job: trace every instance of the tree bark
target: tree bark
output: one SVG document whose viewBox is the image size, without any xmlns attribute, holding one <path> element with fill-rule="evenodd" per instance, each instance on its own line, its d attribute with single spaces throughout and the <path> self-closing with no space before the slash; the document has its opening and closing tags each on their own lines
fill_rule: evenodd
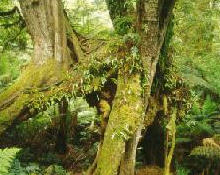
<svg viewBox="0 0 220 175">
<path fill-rule="evenodd" d="M 0 134 L 20 117 L 28 116 L 31 115 L 28 106 L 28 104 L 35 95 L 33 94 L 25 93 L 26 89 L 34 89 L 49 86 L 63 80 L 63 75 L 69 68 L 70 64 L 74 64 L 74 60 L 82 59 L 83 55 L 77 37 L 72 31 L 64 14 L 61 0 L 19 0 L 21 11 L 29 33 L 32 39 L 34 47 L 33 56 L 31 62 L 26 69 L 15 83 L 0 95 Z M 72 43 L 71 51 L 67 45 L 67 40 Z M 71 55 L 76 57 L 78 58 L 71 58 Z M 70 37 L 67 38 L 67 32 Z M 74 55 L 70 53 L 74 51 Z"/>
<path fill-rule="evenodd" d="M 139 142 L 141 136 L 141 132 L 143 128 L 142 125 L 137 129 L 137 130 L 133 136 L 127 141 L 125 148 L 125 152 L 122 159 L 120 167 L 120 175 L 134 175 L 135 173 L 136 154 L 137 146 Z"/>
<path fill-rule="evenodd" d="M 140 80 L 140 76 L 137 74 L 129 76 L 124 76 L 123 74 L 119 73 L 117 90 L 111 113 L 109 117 L 108 125 L 105 133 L 103 145 L 98 159 L 97 168 L 95 174 L 100 175 L 111 175 L 118 174 L 119 167 L 122 159 L 123 154 L 125 151 L 125 143 L 138 128 L 144 118 L 142 117 L 143 111 L 142 90 Z"/>
<path fill-rule="evenodd" d="M 137 31 L 141 38 L 141 44 L 139 47 L 139 53 L 141 57 L 144 71 L 136 71 L 131 74 L 125 73 L 127 68 L 126 66 L 119 69 L 116 95 L 114 100 L 107 127 L 105 132 L 103 144 L 97 160 L 97 168 L 94 174 L 99 175 L 109 175 L 126 174 L 128 171 L 130 175 L 134 174 L 136 150 L 137 144 L 140 136 L 140 132 L 144 122 L 144 116 L 147 108 L 157 64 L 169 20 L 169 14 L 171 13 L 175 0 L 171 1 L 167 0 L 140 0 L 136 2 L 141 4 L 137 5 L 136 13 L 133 14 L 133 10 L 129 14 L 127 6 L 128 2 L 124 0 L 109 0 L 110 12 L 113 20 L 118 17 L 122 17 L 128 14 L 138 20 L 134 22 L 133 26 L 137 26 Z M 32 64 L 20 78 L 16 84 L 0 95 L 0 133 L 6 129 L 13 121 L 16 118 L 27 113 L 24 107 L 27 103 L 30 96 L 22 92 L 28 87 L 34 88 L 39 87 L 62 80 L 62 72 L 65 72 L 71 62 L 71 53 L 67 46 L 67 41 L 66 32 L 70 31 L 63 12 L 61 0 L 54 0 L 52 3 L 51 0 L 19 0 L 22 12 L 34 44 L 34 51 Z M 73 39 L 73 44 L 74 56 L 79 57 L 81 54 L 79 45 L 77 41 Z M 146 85 L 142 83 L 143 73 L 146 80 Z M 75 38 L 74 33 L 72 38 Z M 151 120 L 149 116 L 146 117 Z"/>
<path fill-rule="evenodd" d="M 148 105 L 148 101 L 150 96 L 152 83 L 156 72 L 156 67 L 159 58 L 160 52 L 164 39 L 171 12 L 175 1 L 157 0 L 139 0 L 136 5 L 140 9 L 136 9 L 137 23 L 137 30 L 141 37 L 142 42 L 140 48 L 140 54 L 142 59 L 144 74 L 147 79 L 147 82 L 144 87 L 140 86 L 140 78 L 143 73 L 139 72 L 126 79 L 123 84 L 122 77 L 119 73 L 119 80 L 116 98 L 113 103 L 113 107 L 109 119 L 109 121 L 105 135 L 103 144 L 98 161 L 97 169 L 94 175 L 109 175 L 126 174 L 133 175 L 134 173 L 136 150 L 137 145 L 140 135 L 140 131 L 143 124 L 143 117 Z M 135 91 L 132 91 L 131 99 L 128 94 L 126 94 L 127 90 L 125 84 L 132 87 L 135 87 Z M 123 129 L 127 127 L 129 128 L 129 135 L 123 138 L 124 133 Z M 125 97 L 118 94 L 126 93 Z M 144 89 L 144 96 L 141 95 L 143 89 Z M 124 106 L 119 104 L 125 101 Z M 136 105 L 137 110 L 133 109 Z M 120 136 L 119 138 L 114 136 L 118 135 Z M 119 133 L 123 135 L 118 134 Z"/>
</svg>

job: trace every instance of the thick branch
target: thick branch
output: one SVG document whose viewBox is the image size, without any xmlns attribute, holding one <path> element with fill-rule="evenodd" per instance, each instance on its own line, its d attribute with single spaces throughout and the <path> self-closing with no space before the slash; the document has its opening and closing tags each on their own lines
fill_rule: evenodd
<svg viewBox="0 0 220 175">
<path fill-rule="evenodd" d="M 99 92 L 103 86 L 101 79 L 102 77 L 97 77 L 96 74 L 90 76 L 94 79 L 91 79 L 85 76 L 85 72 L 89 72 L 90 68 L 90 64 L 84 65 L 77 65 L 71 70 L 67 70 L 66 67 L 60 67 L 60 64 L 55 63 L 55 64 L 50 63 L 40 67 L 37 65 L 29 65 L 24 73 L 20 77 L 15 84 L 10 87 L 0 95 L 0 134 L 12 124 L 16 121 L 24 120 L 31 116 L 32 114 L 27 106 L 32 107 L 32 105 L 35 110 L 35 105 L 39 103 L 41 110 L 46 110 L 46 104 L 50 103 L 51 99 L 58 98 L 65 94 L 69 94 L 70 96 L 78 95 L 76 96 L 84 95 L 88 94 L 95 90 Z M 106 79 L 114 73 L 114 70 L 111 69 L 111 65 L 107 65 L 104 61 L 103 65 L 100 65 L 97 71 L 101 71 L 108 66 L 110 67 L 106 72 Z M 63 73 L 69 71 L 69 78 L 64 78 Z M 43 99 L 40 98 L 43 96 Z"/>
</svg>

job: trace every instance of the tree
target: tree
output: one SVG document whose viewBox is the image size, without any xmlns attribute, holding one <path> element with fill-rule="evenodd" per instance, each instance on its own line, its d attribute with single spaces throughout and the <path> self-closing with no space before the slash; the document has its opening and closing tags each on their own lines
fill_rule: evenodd
<svg viewBox="0 0 220 175">
<path fill-rule="evenodd" d="M 11 125 L 12 121 L 13 121 L 20 116 L 30 115 L 30 111 L 28 109 L 27 104 L 33 94 L 29 93 L 23 93 L 28 89 L 34 89 L 47 86 L 61 81 L 63 73 L 68 70 L 69 66 L 82 57 L 78 41 L 68 24 L 63 11 L 63 7 L 61 1 L 55 1 L 52 3 L 45 0 L 43 1 L 25 1 L 19 1 L 23 17 L 34 44 L 34 48 L 32 61 L 20 77 L 16 83 L 0 95 L 0 110 L 1 108 L 0 117 L 0 121 L 1 125 L 0 130 L 1 132 Z"/>
<path fill-rule="evenodd" d="M 146 115 L 149 108 L 149 100 L 151 92 L 152 83 L 156 72 L 156 67 L 164 41 L 167 29 L 175 2 L 175 0 L 139 0 L 135 2 L 128 0 L 108 0 L 106 1 L 116 32 L 123 38 L 123 42 L 111 53 L 106 54 L 114 55 L 117 59 L 117 69 L 115 71 L 117 75 L 117 89 L 116 94 L 112 102 L 112 106 L 107 127 L 105 131 L 104 139 L 97 156 L 96 168 L 90 174 L 101 175 L 111 175 L 116 174 L 125 175 L 133 175 L 135 162 L 137 144 L 139 140 L 144 123 L 145 118 L 149 119 L 151 116 Z M 77 34 L 70 28 L 60 0 L 56 0 L 52 2 L 48 0 L 20 0 L 19 2 L 25 22 L 34 44 L 34 50 L 32 62 L 14 85 L 0 95 L 0 133 L 6 129 L 15 121 L 22 117 L 23 119 L 38 111 L 31 111 L 27 103 L 33 102 L 43 94 L 43 98 L 47 98 L 56 95 L 60 100 L 67 95 L 63 92 L 76 93 L 87 95 L 91 93 L 94 89 L 93 85 L 85 92 L 82 85 L 85 81 L 84 72 L 90 70 L 85 61 L 93 62 L 90 56 L 84 57 Z M 78 68 L 72 71 L 71 77 L 69 82 L 64 79 L 63 73 L 71 69 L 71 65 Z M 70 84 L 74 81 L 78 88 L 70 88 Z M 56 86 L 62 86 L 58 91 L 54 90 Z M 40 104 L 43 109 L 45 104 Z M 84 71 L 80 72 L 79 68 Z M 53 88 L 53 91 L 48 91 Z M 38 93 L 33 93 L 37 90 Z"/>
<path fill-rule="evenodd" d="M 127 7 L 128 1 L 107 1 L 107 3 L 113 23 L 117 30 L 117 24 L 119 18 L 124 19 L 126 26 L 136 26 L 135 31 L 140 35 L 141 44 L 139 45 L 133 41 L 130 33 L 124 36 L 129 38 L 125 43 L 124 53 L 122 54 L 124 58 L 128 57 L 135 62 L 136 56 L 132 57 L 132 50 L 138 47 L 140 60 L 136 61 L 140 64 L 135 66 L 137 69 L 129 73 L 130 68 L 129 61 L 125 62 L 123 67 L 119 68 L 117 90 L 106 130 L 103 144 L 97 163 L 97 168 L 94 174 L 103 174 L 107 175 L 114 174 L 118 174 L 118 170 L 120 169 L 119 174 L 134 174 L 134 168 L 136 153 L 136 149 L 137 145 L 143 125 L 143 121 L 151 91 L 151 87 L 156 70 L 156 66 L 159 58 L 161 48 L 163 44 L 166 31 L 171 15 L 172 9 L 174 5 L 174 1 L 141 1 L 141 0 L 136 3 L 136 9 L 131 5 Z M 134 21 L 128 19 L 132 18 Z M 132 21 L 131 24 L 127 22 Z"/>
</svg>

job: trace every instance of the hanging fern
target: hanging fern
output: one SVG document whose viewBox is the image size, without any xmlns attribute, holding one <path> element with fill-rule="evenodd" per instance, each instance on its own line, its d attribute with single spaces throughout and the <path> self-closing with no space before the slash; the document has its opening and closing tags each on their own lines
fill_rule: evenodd
<svg viewBox="0 0 220 175">
<path fill-rule="evenodd" d="M 0 175 L 8 175 L 13 162 L 15 160 L 16 154 L 21 150 L 17 148 L 7 148 L 5 149 L 0 149 Z"/>
</svg>

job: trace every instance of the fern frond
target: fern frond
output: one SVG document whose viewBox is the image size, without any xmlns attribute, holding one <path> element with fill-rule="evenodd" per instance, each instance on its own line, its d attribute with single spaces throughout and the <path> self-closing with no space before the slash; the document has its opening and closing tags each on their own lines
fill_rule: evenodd
<svg viewBox="0 0 220 175">
<path fill-rule="evenodd" d="M 16 155 L 20 150 L 21 149 L 15 148 L 7 148 L 5 149 L 0 149 L 0 175 L 8 175 L 10 169 L 12 164 L 15 159 Z"/>
<path fill-rule="evenodd" d="M 199 146 L 195 148 L 194 148 L 191 153 L 190 155 L 193 156 L 203 156 L 209 159 L 216 159 L 220 160 L 220 149 L 218 147 L 208 146 Z"/>
</svg>

